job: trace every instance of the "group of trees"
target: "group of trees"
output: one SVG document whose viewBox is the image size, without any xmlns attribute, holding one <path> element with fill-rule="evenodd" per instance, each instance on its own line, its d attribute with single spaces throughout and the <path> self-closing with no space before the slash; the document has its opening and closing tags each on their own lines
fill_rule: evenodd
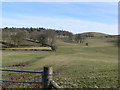
<svg viewBox="0 0 120 90">
<path fill-rule="evenodd" d="M 9 47 L 13 46 L 18 47 L 22 42 L 23 44 L 24 39 L 26 39 L 26 33 L 21 31 L 2 31 L 2 38 L 3 42 L 7 43 L 8 45 L 5 47 Z"/>
<path fill-rule="evenodd" d="M 42 46 L 48 46 L 52 48 L 52 50 L 55 50 L 56 48 L 55 42 L 56 40 L 56 35 L 57 35 L 55 31 L 49 30 L 45 30 L 47 31 L 35 32 L 32 34 L 30 35 L 33 35 L 29 38 L 32 39 L 35 41 L 38 41 L 41 45 Z"/>
<path fill-rule="evenodd" d="M 40 46 L 49 46 L 54 50 L 56 47 L 55 43 L 57 36 L 62 36 L 67 38 L 67 41 L 71 42 L 82 43 L 83 43 L 86 37 L 93 37 L 93 35 L 89 34 L 74 34 L 68 31 L 60 30 L 49 29 L 41 28 L 23 28 L 25 27 L 21 28 L 16 28 L 14 27 L 10 28 L 6 27 L 2 29 L 2 38 L 3 42 L 9 43 L 8 47 L 12 46 L 10 45 L 18 47 L 19 46 L 27 39 L 32 40 L 36 42 L 38 42 L 42 45 Z"/>
<path fill-rule="evenodd" d="M 41 46 L 48 46 L 52 48 L 54 51 L 56 47 L 55 45 L 56 34 L 57 35 L 55 31 L 53 30 L 44 30 L 44 28 L 38 28 L 42 30 L 38 30 L 40 31 L 36 30 L 34 31 L 33 28 L 25 29 L 27 28 L 21 28 L 23 29 L 19 28 L 7 28 L 7 27 L 3 29 L 2 32 L 2 38 L 3 42 L 7 44 L 6 47 L 11 47 L 15 46 L 13 47 L 18 47 L 23 44 L 25 40 L 30 39 L 28 40 L 33 40 L 35 42 L 39 42 Z M 33 31 L 31 31 L 32 29 Z"/>
<path fill-rule="evenodd" d="M 85 36 L 81 34 L 76 34 L 75 37 L 75 41 L 78 43 L 83 43 L 85 39 Z"/>
</svg>

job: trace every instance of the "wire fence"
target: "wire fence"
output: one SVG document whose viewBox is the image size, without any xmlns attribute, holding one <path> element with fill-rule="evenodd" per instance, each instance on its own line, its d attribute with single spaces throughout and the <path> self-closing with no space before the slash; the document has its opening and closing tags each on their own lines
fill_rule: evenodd
<svg viewBox="0 0 120 90">
<path fill-rule="evenodd" d="M 85 72 L 86 71 L 82 72 L 77 72 L 74 74 L 88 74 L 92 73 L 90 74 L 97 73 L 110 72 L 108 73 L 113 72 L 118 72 L 118 70 L 114 69 L 112 70 L 103 70 L 97 71 L 93 71 L 87 72 L 89 71 Z M 53 75 L 55 76 L 56 75 L 67 75 L 64 73 L 54 73 Z M 73 73 L 69 73 L 67 72 L 68 75 L 73 75 Z"/>
<path fill-rule="evenodd" d="M 117 87 L 118 85 L 118 71 L 114 69 L 110 70 L 105 70 L 91 71 L 87 72 L 89 71 L 83 72 L 73 72 L 75 73 L 69 72 L 55 72 L 52 74 L 53 78 L 54 81 L 57 82 L 58 85 L 64 88 L 86 88 L 90 87 L 91 88 L 98 87 L 96 88 L 101 87 Z M 11 73 L 10 73 L 5 74 L 10 76 L 9 77 L 8 79 L 15 80 L 17 80 L 12 83 L 16 83 L 16 81 L 20 84 L 15 84 L 16 86 L 19 85 L 20 87 L 24 87 L 26 88 L 30 87 L 39 88 L 42 86 L 38 85 L 43 83 L 39 81 L 42 81 L 42 78 L 40 77 L 40 73 L 42 73 L 42 71 L 28 71 L 29 73 L 23 74 L 25 73 L 21 74 L 21 69 L 20 71 L 19 69 L 20 76 L 19 74 L 15 73 L 18 71 L 14 71 Z M 7 82 L 5 81 L 2 82 L 6 85 L 6 87 L 10 86 L 14 86 L 11 82 L 10 80 L 9 83 L 5 83 Z M 13 78 L 16 74 L 16 76 L 18 75 L 18 77 L 14 78 Z M 37 74 L 30 74 L 30 73 L 34 73 L 34 72 Z M 23 80 L 24 80 L 27 79 L 27 81 L 21 81 Z M 24 72 L 27 70 L 22 70 Z M 27 84 L 26 86 L 26 82 L 28 82 Z M 8 76 L 4 76 L 6 77 Z M 19 79 L 20 81 L 18 81 Z"/>
<path fill-rule="evenodd" d="M 100 70 L 96 71 L 82 72 L 71 72 L 73 73 L 68 72 L 67 74 L 67 72 L 61 73 L 57 73 L 59 72 L 54 73 L 54 79 L 58 84 L 59 85 L 65 88 L 89 88 L 87 87 L 94 88 L 100 88 L 98 87 L 104 88 L 102 87 L 106 88 L 115 87 L 113 88 L 118 87 L 118 70 L 113 69 L 111 70 Z"/>
<path fill-rule="evenodd" d="M 40 74 L 43 73 L 43 71 L 30 71 L 30 70 L 12 70 L 12 69 L 0 69 L 0 71 L 9 71 L 9 72 L 20 72 L 20 73 L 23 72 L 23 73 L 37 73 L 37 74 Z M 2 81 L 2 82 L 7 82 L 7 83 L 23 83 L 23 84 L 26 84 L 27 83 L 27 84 L 42 84 L 42 82 L 33 82 L 32 80 L 30 83 L 29 81 L 18 81 L 17 79 L 15 82 L 14 80 L 0 80 L 0 81 Z M 10 79 L 15 79 L 15 77 Z M 11 75 L 13 75 L 12 73 Z M 24 80 L 25 78 L 23 78 Z M 6 87 L 6 86 L 4 85 Z M 10 75 L 10 74 L 9 75 Z M 40 76 L 40 75 L 39 76 Z M 13 76 L 12 76 L 13 77 Z M 17 77 L 17 76 L 16 76 Z M 10 77 L 9 77 L 10 78 Z M 40 80 L 40 79 L 39 79 Z"/>
</svg>

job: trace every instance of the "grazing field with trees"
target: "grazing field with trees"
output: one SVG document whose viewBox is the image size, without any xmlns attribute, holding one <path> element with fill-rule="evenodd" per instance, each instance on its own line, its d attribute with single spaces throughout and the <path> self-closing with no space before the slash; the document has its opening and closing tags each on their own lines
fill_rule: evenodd
<svg viewBox="0 0 120 90">
<path fill-rule="evenodd" d="M 89 32 L 74 34 L 71 32 L 62 30 L 58 30 L 41 28 L 11 28 L 5 27 L 2 31 L 2 42 L 1 40 L 2 46 L 2 68 L 7 69 L 29 70 L 42 70 L 43 66 L 45 66 L 49 65 L 53 67 L 54 74 L 53 75 L 54 79 L 61 87 L 68 88 L 114 88 L 118 87 L 118 40 L 119 40 L 117 35 L 110 35 L 101 33 L 93 32 Z M 11 80 L 26 81 L 41 81 L 40 76 L 39 74 L 35 74 L 8 72 L 3 72 L 3 79 Z M 4 87 L 11 88 L 40 88 L 40 85 L 32 84 L 26 84 L 14 83 L 3 82 Z"/>
</svg>

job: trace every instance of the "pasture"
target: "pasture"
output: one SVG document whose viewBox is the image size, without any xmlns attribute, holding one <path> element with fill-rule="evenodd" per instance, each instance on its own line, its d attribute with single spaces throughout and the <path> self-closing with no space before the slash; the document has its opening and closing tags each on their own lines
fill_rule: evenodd
<svg viewBox="0 0 120 90">
<path fill-rule="evenodd" d="M 89 42 L 89 46 L 85 46 L 85 43 L 81 44 L 73 43 L 62 42 L 64 41 L 58 39 L 56 43 L 58 47 L 56 52 L 40 51 L 7 51 L 7 50 L 2 52 L 2 68 L 7 69 L 29 70 L 42 70 L 43 66 L 49 65 L 53 67 L 54 73 L 53 78 L 54 76 L 54 79 L 59 85 L 63 87 L 74 88 L 103 88 L 118 87 L 118 47 L 116 46 L 107 39 L 99 38 L 90 38 L 85 41 Z M 40 75 L 38 74 L 32 74 L 7 72 L 3 72 L 3 79 L 9 80 L 28 81 L 40 81 Z M 30 87 L 38 88 L 41 86 L 39 85 L 32 84 L 8 83 L 3 83 L 4 86 L 8 88 L 32 88 Z"/>
</svg>

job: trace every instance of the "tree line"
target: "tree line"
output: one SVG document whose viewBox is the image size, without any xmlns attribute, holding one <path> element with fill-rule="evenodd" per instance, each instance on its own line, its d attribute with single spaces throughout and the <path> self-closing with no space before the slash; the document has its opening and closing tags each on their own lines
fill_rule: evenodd
<svg viewBox="0 0 120 90">
<path fill-rule="evenodd" d="M 31 28 L 33 27 L 27 28 L 19 28 L 11 27 L 13 28 L 6 27 L 2 29 L 2 38 L 3 42 L 6 42 L 8 44 L 7 47 L 18 47 L 23 43 L 24 43 L 25 40 L 30 40 L 41 44 L 41 46 L 48 46 L 52 48 L 52 50 L 55 50 L 56 48 L 56 43 L 55 43 L 57 38 L 60 36 L 66 37 L 66 40 L 69 42 L 80 43 L 84 43 L 86 37 L 93 37 L 95 36 L 89 33 L 87 34 L 73 34 L 72 32 L 61 30 L 50 29 L 40 28 Z"/>
</svg>

